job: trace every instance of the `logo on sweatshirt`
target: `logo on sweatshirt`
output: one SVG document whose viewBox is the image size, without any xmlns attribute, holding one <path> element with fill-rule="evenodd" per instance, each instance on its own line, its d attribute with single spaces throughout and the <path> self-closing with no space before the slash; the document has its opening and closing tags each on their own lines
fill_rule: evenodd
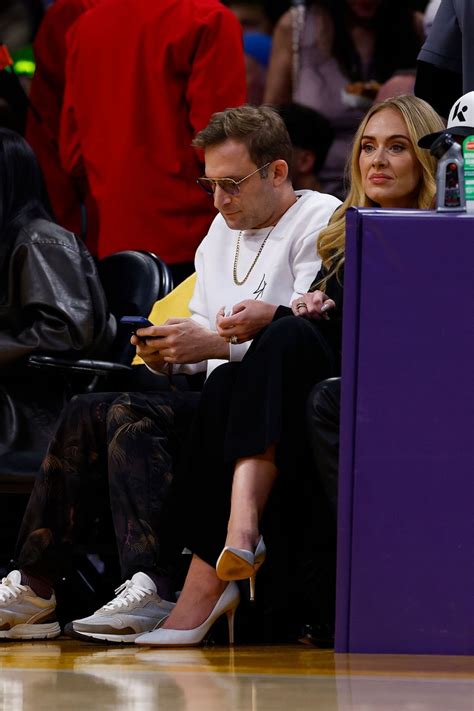
<svg viewBox="0 0 474 711">
<path fill-rule="evenodd" d="M 265 274 L 264 274 L 257 288 L 253 293 L 255 296 L 255 300 L 262 299 L 263 297 L 263 293 L 267 285 L 267 283 L 265 280 Z"/>
</svg>

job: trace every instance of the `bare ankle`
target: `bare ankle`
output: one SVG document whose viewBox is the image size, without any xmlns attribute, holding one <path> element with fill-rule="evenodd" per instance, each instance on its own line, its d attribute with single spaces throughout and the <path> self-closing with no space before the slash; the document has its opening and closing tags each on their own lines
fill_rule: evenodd
<svg viewBox="0 0 474 711">
<path fill-rule="evenodd" d="M 258 529 L 253 527 L 245 529 L 239 528 L 240 529 L 229 527 L 225 545 L 241 549 L 243 550 L 254 551 L 258 541 L 259 537 Z"/>
</svg>

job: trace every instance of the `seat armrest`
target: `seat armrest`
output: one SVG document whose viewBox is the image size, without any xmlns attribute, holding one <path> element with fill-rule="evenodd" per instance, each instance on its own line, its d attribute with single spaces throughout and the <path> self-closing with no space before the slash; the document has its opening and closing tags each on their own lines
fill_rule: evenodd
<svg viewBox="0 0 474 711">
<path fill-rule="evenodd" d="M 132 371 L 132 367 L 127 365 L 105 361 L 90 359 L 79 359 L 75 360 L 50 356 L 33 355 L 28 358 L 28 366 L 42 369 L 51 368 L 71 373 L 86 373 L 92 375 L 106 375 L 112 373 L 120 373 Z"/>
</svg>

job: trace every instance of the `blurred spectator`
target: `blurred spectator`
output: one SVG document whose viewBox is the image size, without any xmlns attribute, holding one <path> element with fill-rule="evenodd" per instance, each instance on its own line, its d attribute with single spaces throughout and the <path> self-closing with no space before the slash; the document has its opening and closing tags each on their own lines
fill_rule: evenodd
<svg viewBox="0 0 474 711">
<path fill-rule="evenodd" d="M 2 0 L 0 12 L 0 41 L 8 46 L 11 53 L 23 47 L 31 42 L 38 25 L 42 8 L 39 8 L 37 3 L 31 3 L 24 0 Z"/>
<path fill-rule="evenodd" d="M 268 17 L 273 27 L 274 27 L 282 15 L 290 8 L 292 4 L 291 0 L 263 0 L 263 6 Z"/>
<path fill-rule="evenodd" d="M 58 415 L 65 403 L 67 386 L 64 378 L 26 367 L 25 361 L 30 354 L 39 353 L 77 358 L 104 354 L 115 334 L 115 320 L 109 313 L 93 260 L 83 245 L 75 236 L 52 221 L 44 184 L 35 156 L 24 139 L 7 129 L 0 129 L 0 300 L 0 460 L 7 470 L 26 465 L 23 459 L 17 461 L 18 454 L 37 452 L 42 456 L 53 431 Z"/>
<path fill-rule="evenodd" d="M 293 146 L 293 159 L 290 169 L 293 185 L 296 190 L 308 189 L 313 190 L 320 190 L 319 175 L 334 137 L 334 132 L 329 121 L 318 112 L 309 107 L 293 103 L 278 106 L 277 108 L 285 123 Z"/>
<path fill-rule="evenodd" d="M 474 89 L 474 0 L 442 0 L 426 41 L 421 50 L 418 58 L 415 94 L 427 101 L 443 116 L 448 117 L 451 107 L 458 97 Z"/>
<path fill-rule="evenodd" d="M 380 86 L 375 98 L 375 103 L 392 97 L 409 94 L 414 94 L 414 90 L 416 71 L 414 67 L 413 69 L 397 71 L 398 72 Z"/>
<path fill-rule="evenodd" d="M 62 115 L 60 145 L 62 163 L 71 175 L 87 176 L 99 211 L 98 256 L 126 249 L 142 249 L 157 252 L 172 268 L 177 282 L 192 271 L 195 251 L 206 232 L 215 213 L 213 206 L 196 182 L 203 169 L 200 155 L 190 146 L 195 133 L 206 125 L 215 111 L 244 103 L 246 94 L 241 29 L 234 15 L 217 0 L 162 0 L 158 3 L 147 0 L 105 0 L 84 15 L 74 24 L 69 34 L 66 86 Z"/>
<path fill-rule="evenodd" d="M 41 0 L 2 0 L 0 7 L 0 44 L 7 45 L 9 52 L 13 57 L 16 53 L 27 51 L 39 24 L 44 10 Z M 28 92 L 30 80 L 21 75 L 19 83 L 16 77 L 9 76 L 6 72 L 0 70 L 0 125 L 14 130 L 19 133 L 24 133 L 28 103 L 24 91 Z"/>
<path fill-rule="evenodd" d="M 64 92 L 66 55 L 66 34 L 75 21 L 85 12 L 99 4 L 102 0 L 56 0 L 48 10 L 37 34 L 34 44 L 36 68 L 30 91 L 30 99 L 34 109 L 29 112 L 25 136 L 35 152 L 43 172 L 54 212 L 59 224 L 81 236 L 86 242 L 90 251 L 95 255 L 98 235 L 98 224 L 97 211 L 85 177 L 79 179 L 69 176 L 61 166 L 58 149 L 60 118 Z"/>
<path fill-rule="evenodd" d="M 425 35 L 428 35 L 441 2 L 441 0 L 430 0 L 425 10 L 423 22 L 424 22 Z"/>
<path fill-rule="evenodd" d="M 272 29 L 272 24 L 265 9 L 263 0 L 223 0 L 223 4 L 230 8 L 236 16 L 245 32 L 257 32 L 265 34 L 271 33 Z"/>
<path fill-rule="evenodd" d="M 258 32 L 244 32 L 244 47 L 246 70 L 247 98 L 247 103 L 257 106 L 262 104 L 265 87 L 267 70 L 271 48 L 271 36 Z"/>
<path fill-rule="evenodd" d="M 20 134 L 24 133 L 28 103 L 26 96 L 17 77 L 6 71 L 0 71 L 0 126 L 13 130 Z"/>
<path fill-rule="evenodd" d="M 33 29 L 33 39 L 40 25 L 44 15 L 45 10 L 47 6 L 43 0 L 22 0 L 24 5 L 25 5 L 31 21 Z"/>
<path fill-rule="evenodd" d="M 387 0 L 314 0 L 308 4 L 307 12 L 301 4 L 283 15 L 276 26 L 264 100 L 269 103 L 284 103 L 293 100 L 316 109 L 329 118 L 335 129 L 335 138 L 320 177 L 322 189 L 340 196 L 344 193 L 343 182 L 344 168 L 354 131 L 366 109 L 371 105 L 380 86 L 398 70 L 414 67 L 423 36 L 422 16 L 398 3 Z"/>
</svg>

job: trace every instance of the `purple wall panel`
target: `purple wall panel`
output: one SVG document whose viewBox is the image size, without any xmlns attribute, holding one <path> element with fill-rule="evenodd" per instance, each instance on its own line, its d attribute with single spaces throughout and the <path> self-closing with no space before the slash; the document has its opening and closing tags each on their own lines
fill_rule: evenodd
<svg viewBox="0 0 474 711">
<path fill-rule="evenodd" d="M 349 219 L 348 252 L 344 306 L 353 305 L 345 313 L 339 527 L 338 591 L 336 645 L 337 651 L 473 654 L 474 648 L 474 216 L 440 216 L 433 213 L 364 210 Z"/>
<path fill-rule="evenodd" d="M 355 425 L 356 388 L 358 363 L 359 311 L 360 240 L 358 238 L 360 228 L 361 216 L 359 211 L 352 209 L 347 213 L 346 224 L 346 259 L 344 277 L 344 317 L 342 377 L 341 412 L 345 414 L 341 419 L 340 450 L 340 470 L 346 472 L 347 476 L 339 476 L 338 493 L 338 534 L 336 622 L 336 650 L 347 652 L 349 641 L 351 571 L 353 484 Z"/>
</svg>

